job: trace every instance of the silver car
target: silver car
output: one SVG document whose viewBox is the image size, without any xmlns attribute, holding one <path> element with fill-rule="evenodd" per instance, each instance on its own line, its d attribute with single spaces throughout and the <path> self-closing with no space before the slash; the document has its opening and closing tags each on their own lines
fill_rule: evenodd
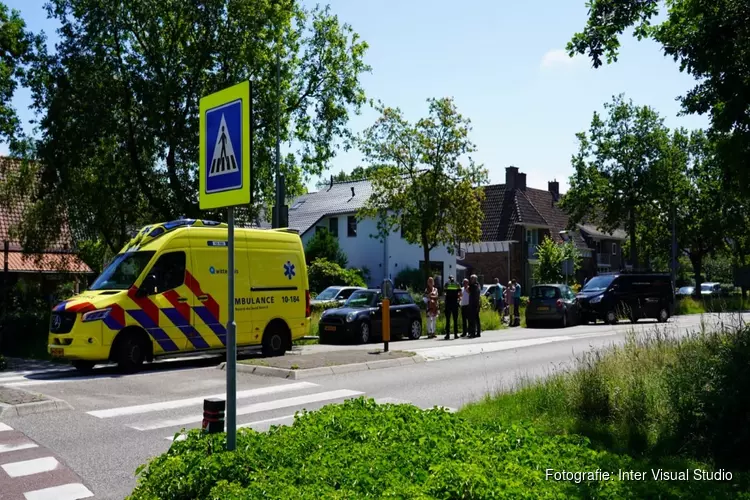
<svg viewBox="0 0 750 500">
<path fill-rule="evenodd" d="M 359 287 L 337 286 L 332 286 L 325 289 L 312 300 L 311 301 L 311 305 L 320 304 L 320 305 L 325 304 L 337 303 L 342 306 L 352 294 L 354 292 L 358 290 L 363 290 L 366 288 Z"/>
</svg>

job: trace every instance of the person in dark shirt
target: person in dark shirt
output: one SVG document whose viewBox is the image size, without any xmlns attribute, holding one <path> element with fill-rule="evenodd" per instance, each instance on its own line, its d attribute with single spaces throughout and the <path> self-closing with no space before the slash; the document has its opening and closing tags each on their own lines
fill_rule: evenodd
<svg viewBox="0 0 750 500">
<path fill-rule="evenodd" d="M 454 276 L 449 276 L 449 281 L 445 286 L 445 312 L 446 310 L 445 337 L 446 340 L 450 339 L 450 331 L 451 317 L 453 320 L 453 324 L 454 338 L 458 339 L 458 312 L 460 299 L 461 287 L 455 281 Z"/>
<path fill-rule="evenodd" d="M 470 278 L 469 293 L 470 294 L 469 301 L 470 316 L 469 333 L 469 338 L 480 337 L 481 335 L 481 327 L 479 314 L 481 306 L 481 289 L 479 285 L 477 276 L 472 274 Z"/>
</svg>

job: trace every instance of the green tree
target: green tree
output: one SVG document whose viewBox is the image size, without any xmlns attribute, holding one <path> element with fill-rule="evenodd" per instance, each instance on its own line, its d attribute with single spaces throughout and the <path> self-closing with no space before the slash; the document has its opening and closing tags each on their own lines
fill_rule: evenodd
<svg viewBox="0 0 750 500">
<path fill-rule="evenodd" d="M 312 262 L 308 268 L 308 274 L 311 290 L 316 293 L 320 293 L 326 288 L 330 286 L 350 286 L 367 287 L 360 270 L 352 269 L 347 270 L 335 263 L 324 259 L 317 259 Z"/>
<path fill-rule="evenodd" d="M 296 0 L 210 0 L 202 2 L 139 0 L 120 2 L 112 0 L 52 0 L 48 6 L 48 15 L 60 23 L 57 52 L 39 58 L 31 79 L 35 108 L 41 115 L 38 156 L 43 181 L 25 234 L 28 242 L 43 245 L 46 235 L 53 235 L 66 212 L 78 239 L 95 239 L 100 235 L 111 249 L 119 249 L 130 231 L 148 221 L 167 220 L 181 216 L 223 218 L 223 212 L 200 213 L 197 202 L 198 106 L 200 97 L 245 80 L 253 80 L 253 179 L 251 188 L 255 205 L 244 210 L 248 218 L 273 199 L 276 122 L 280 119 L 282 141 L 296 148 L 280 160 L 290 197 L 300 192 L 307 177 L 320 174 L 349 134 L 347 126 L 350 113 L 365 102 L 359 76 L 370 69 L 363 60 L 367 46 L 353 30 L 325 8 L 306 9 Z M 280 94 L 276 88 L 276 59 L 280 60 Z"/>
<path fill-rule="evenodd" d="M 487 180 L 487 171 L 480 165 L 476 165 L 470 155 L 477 149 L 468 137 L 471 130 L 470 120 L 459 113 L 451 98 L 428 99 L 429 115 L 414 124 L 409 123 L 398 109 L 379 105 L 375 107 L 381 115 L 373 126 L 364 131 L 358 143 L 367 161 L 380 166 L 372 176 L 373 192 L 358 216 L 375 218 L 378 222 L 378 239 L 389 233 L 395 228 L 402 227 L 404 238 L 410 243 L 420 245 L 423 249 L 425 274 L 430 268 L 430 252 L 439 245 L 453 246 L 460 241 L 471 242 L 480 240 L 481 232 L 483 191 L 476 188 Z"/>
<path fill-rule="evenodd" d="M 360 166 L 356 167 L 349 173 L 344 172 L 343 170 L 338 174 L 333 175 L 328 180 L 322 177 L 320 179 L 316 184 L 317 189 L 323 189 L 330 185 L 331 179 L 336 183 L 361 180 L 370 179 L 376 171 L 382 167 L 381 165 L 371 165 L 373 166 L 364 167 Z"/>
<path fill-rule="evenodd" d="M 343 268 L 346 268 L 348 261 L 346 254 L 341 250 L 338 239 L 327 230 L 317 230 L 305 247 L 306 262 L 309 265 L 314 261 L 318 259 L 324 259 L 338 265 Z"/>
<path fill-rule="evenodd" d="M 581 261 L 581 254 L 572 242 L 562 243 L 557 243 L 547 236 L 537 248 L 538 252 L 538 264 L 533 267 L 533 273 L 534 281 L 539 284 L 545 283 L 549 284 L 564 283 L 565 277 L 563 265 L 566 260 L 570 260 L 573 262 L 574 272 L 580 269 Z M 569 275 L 569 279 L 573 277 Z"/>
<path fill-rule="evenodd" d="M 15 153 L 22 149 L 24 136 L 19 118 L 15 109 L 12 105 L 12 100 L 19 85 L 23 85 L 26 80 L 28 66 L 35 56 L 36 49 L 40 47 L 44 40 L 42 36 L 36 35 L 26 30 L 26 25 L 19 12 L 15 10 L 9 10 L 5 3 L 0 3 L 0 139 L 7 142 L 11 151 Z"/>
<path fill-rule="evenodd" d="M 683 108 L 687 113 L 710 114 L 712 132 L 722 137 L 719 152 L 724 159 L 722 163 L 724 172 L 743 174 L 745 191 L 747 191 L 747 176 L 746 159 L 750 150 L 750 66 L 747 62 L 750 58 L 750 4 L 745 0 L 666 0 L 667 14 L 662 22 L 654 25 L 652 21 L 659 13 L 661 2 L 657 0 L 588 0 L 589 17 L 584 30 L 574 35 L 567 48 L 570 54 L 587 54 L 595 67 L 616 61 L 620 46 L 619 39 L 627 28 L 634 27 L 634 34 L 638 39 L 651 38 L 662 46 L 664 53 L 679 63 L 680 70 L 688 72 L 697 80 L 696 86 L 680 98 Z"/>
<path fill-rule="evenodd" d="M 584 132 L 578 133 L 579 151 L 573 158 L 574 173 L 570 179 L 570 188 L 561 201 L 561 205 L 570 216 L 570 223 L 574 225 L 594 217 L 600 228 L 608 232 L 623 226 L 630 238 L 630 260 L 636 268 L 639 261 L 637 241 L 638 224 L 640 217 L 654 197 L 653 182 L 655 165 L 661 161 L 667 130 L 663 124 L 663 119 L 649 106 L 637 107 L 630 100 L 626 101 L 623 95 L 614 97 L 612 102 L 605 104 L 607 116 L 603 118 L 595 111 L 588 133 Z"/>
</svg>

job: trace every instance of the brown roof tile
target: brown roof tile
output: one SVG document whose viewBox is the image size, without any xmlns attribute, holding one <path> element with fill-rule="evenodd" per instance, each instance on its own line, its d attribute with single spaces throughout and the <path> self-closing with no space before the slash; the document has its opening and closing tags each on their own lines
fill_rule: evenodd
<svg viewBox="0 0 750 500">
<path fill-rule="evenodd" d="M 92 269 L 74 254 L 57 254 L 49 253 L 24 255 L 20 252 L 8 252 L 8 268 L 9 272 L 32 272 L 53 273 L 58 272 L 81 273 L 93 273 Z"/>
</svg>

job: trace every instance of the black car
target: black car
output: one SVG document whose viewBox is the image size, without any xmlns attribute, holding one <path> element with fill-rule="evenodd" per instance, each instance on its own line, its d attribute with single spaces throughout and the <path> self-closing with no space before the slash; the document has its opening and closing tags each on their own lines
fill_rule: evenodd
<svg viewBox="0 0 750 500">
<path fill-rule="evenodd" d="M 586 324 L 592 321 L 601 320 L 609 324 L 616 324 L 618 319 L 623 317 L 635 322 L 642 318 L 653 318 L 665 323 L 674 312 L 675 298 L 670 275 L 666 273 L 617 273 L 596 276 L 587 282 L 581 291 L 577 296 L 582 322 Z"/>
<path fill-rule="evenodd" d="M 334 340 L 353 339 L 359 343 L 366 343 L 376 338 L 380 338 L 382 333 L 382 296 L 379 290 L 368 289 L 355 291 L 341 308 L 325 310 L 319 322 L 319 334 L 321 343 L 326 343 Z M 395 289 L 390 307 L 391 329 L 392 338 L 404 336 L 414 340 L 419 339 L 422 334 L 422 322 L 420 308 L 413 300 L 409 292 Z"/>
<path fill-rule="evenodd" d="M 526 310 L 526 326 L 532 328 L 543 323 L 556 323 L 563 328 L 577 323 L 579 318 L 578 302 L 575 294 L 566 284 L 547 284 L 533 286 L 530 291 L 528 304 Z"/>
</svg>

